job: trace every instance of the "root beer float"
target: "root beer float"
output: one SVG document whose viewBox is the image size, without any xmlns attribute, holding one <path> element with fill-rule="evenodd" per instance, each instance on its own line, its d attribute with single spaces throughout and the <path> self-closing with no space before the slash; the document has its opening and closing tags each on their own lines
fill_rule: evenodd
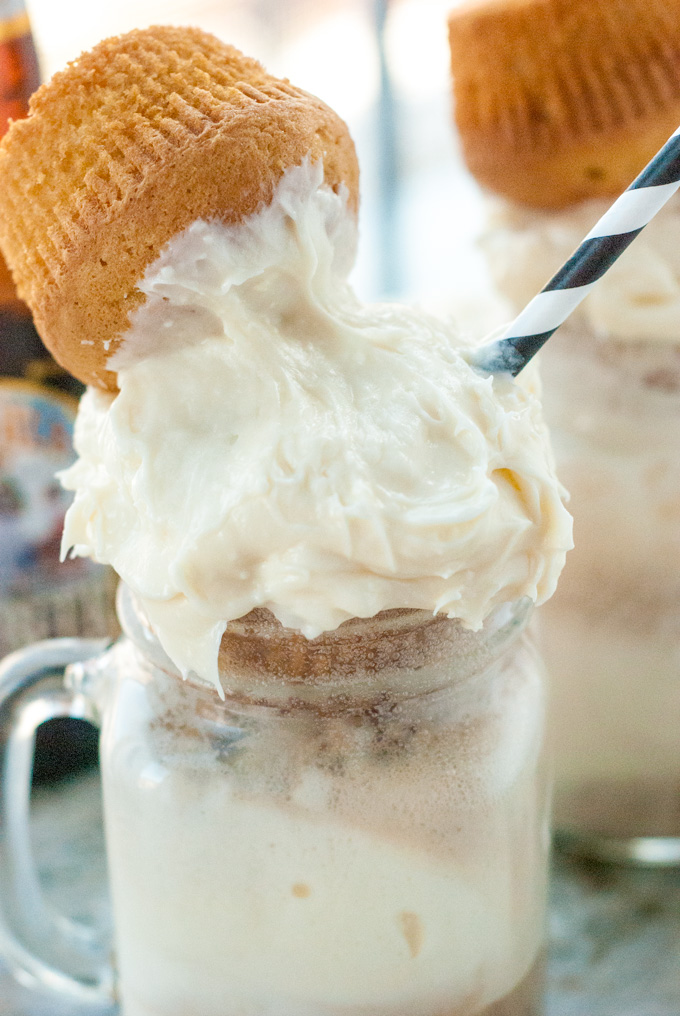
<svg viewBox="0 0 680 1016">
<path fill-rule="evenodd" d="M 546 415 L 553 434 L 560 475 L 571 494 L 576 543 L 556 597 L 542 613 L 543 645 L 553 682 L 554 735 L 557 748 L 556 822 L 572 846 L 598 856 L 659 861 L 680 860 L 680 760 L 677 749 L 680 726 L 680 687 L 678 683 L 680 568 L 680 267 L 676 248 L 680 217 L 676 200 L 661 211 L 541 353 Z M 624 189 L 680 124 L 680 9 L 674 2 L 529 0 L 515 3 L 485 2 L 465 5 L 451 14 L 449 22 L 456 119 L 467 164 L 480 182 L 492 192 L 483 244 L 497 289 L 510 303 L 510 311 L 522 309 L 575 249 L 614 197 Z"/>
<path fill-rule="evenodd" d="M 124 580 L 119 613 L 126 637 L 82 684 L 103 717 L 101 756 L 121 998 L 125 1016 L 232 1016 L 245 1012 L 532 1016 L 539 1006 L 546 860 L 541 667 L 523 629 L 532 604 L 550 597 L 570 543 L 570 526 L 532 386 L 478 376 L 452 328 L 401 306 L 362 307 L 346 282 L 356 245 L 357 167 L 347 128 L 328 107 L 199 30 L 155 28 L 108 40 L 58 75 L 36 95 L 28 121 L 12 129 L 0 152 L 0 241 L 54 355 L 91 386 L 81 402 L 76 437 L 79 460 L 61 479 L 76 495 L 65 526 L 64 549 L 111 562 Z"/>
</svg>

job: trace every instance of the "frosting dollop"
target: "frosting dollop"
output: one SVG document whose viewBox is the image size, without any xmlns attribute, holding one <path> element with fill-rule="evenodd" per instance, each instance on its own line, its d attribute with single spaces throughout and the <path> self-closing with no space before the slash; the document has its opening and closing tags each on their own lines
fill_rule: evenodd
<svg viewBox="0 0 680 1016">
<path fill-rule="evenodd" d="M 476 629 L 497 605 L 527 596 L 540 603 L 552 594 L 571 541 L 571 529 L 536 396 L 507 377 L 482 377 L 466 363 L 464 346 L 450 326 L 403 306 L 359 304 L 346 280 L 354 256 L 355 226 L 345 198 L 324 185 L 322 166 L 306 164 L 287 170 L 271 204 L 237 226 L 198 221 L 171 242 L 141 283 L 148 300 L 132 317 L 129 334 L 111 366 L 118 371 L 119 393 L 112 395 L 91 389 L 83 396 L 76 426 L 77 461 L 61 478 L 76 494 L 65 523 L 63 549 L 110 563 L 138 596 L 166 652 L 184 673 L 193 672 L 218 685 L 217 652 L 227 622 L 264 605 L 283 623 L 313 637 L 355 616 L 367 617 L 389 608 L 410 607 L 445 613 Z"/>
<path fill-rule="evenodd" d="M 676 203 L 662 208 L 614 265 L 603 275 L 573 315 L 573 320 L 584 319 L 597 335 L 622 340 L 680 343 L 680 246 L 677 239 L 680 229 L 680 210 Z M 575 250 L 609 206 L 608 202 L 593 200 L 559 211 L 546 212 L 490 198 L 486 230 L 481 242 L 495 283 L 516 312 L 524 308 Z"/>
</svg>

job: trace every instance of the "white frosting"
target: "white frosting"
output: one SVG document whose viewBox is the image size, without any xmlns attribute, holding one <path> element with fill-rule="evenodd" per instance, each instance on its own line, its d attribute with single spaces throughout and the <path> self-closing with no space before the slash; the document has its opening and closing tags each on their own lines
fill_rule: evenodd
<svg viewBox="0 0 680 1016">
<path fill-rule="evenodd" d="M 416 607 L 449 614 L 476 629 L 495 606 L 527 595 L 539 603 L 551 595 L 571 541 L 570 519 L 563 506 L 537 398 L 507 378 L 484 378 L 467 366 L 459 339 L 449 326 L 402 306 L 360 306 L 345 280 L 353 258 L 355 230 L 345 199 L 324 185 L 321 166 L 307 163 L 286 172 L 271 204 L 236 227 L 198 221 L 171 242 L 143 278 L 146 304 L 133 315 L 126 343 L 110 364 L 120 372 L 116 397 L 89 390 L 81 402 L 75 438 L 79 459 L 61 478 L 77 495 L 66 519 L 63 548 L 111 564 L 139 597 L 165 649 L 178 667 L 217 683 L 217 649 L 226 622 L 265 605 L 285 624 L 313 637 L 349 619 L 396 607 Z"/>
<path fill-rule="evenodd" d="M 597 283 L 573 317 L 583 317 L 597 334 L 625 340 L 680 342 L 680 208 L 676 200 L 658 213 L 620 258 Z M 487 234 L 482 241 L 495 282 L 517 311 L 523 308 L 573 252 L 611 203 L 591 201 L 557 212 L 545 212 L 500 202 L 492 202 Z"/>
</svg>

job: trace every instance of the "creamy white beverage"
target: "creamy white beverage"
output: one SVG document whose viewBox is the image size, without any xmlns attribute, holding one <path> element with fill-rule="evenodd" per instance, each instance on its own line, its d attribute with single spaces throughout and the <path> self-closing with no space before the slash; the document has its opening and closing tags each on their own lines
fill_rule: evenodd
<svg viewBox="0 0 680 1016">
<path fill-rule="evenodd" d="M 277 709 L 230 698 L 221 706 L 213 690 L 185 684 L 160 670 L 146 672 L 144 661 L 124 643 L 108 666 L 116 672 L 101 744 L 109 860 L 125 1016 L 223 1016 L 227 1013 L 357 1013 L 527 1016 L 537 1011 L 545 886 L 547 789 L 540 762 L 544 705 L 540 666 L 529 643 L 522 641 L 489 667 L 473 659 L 486 657 L 480 635 L 466 636 L 453 621 L 408 615 L 353 623 L 330 636 L 337 668 L 348 678 L 342 709 L 334 708 L 330 689 L 320 685 L 304 710 L 294 709 L 297 692 L 277 669 Z M 372 657 L 361 647 L 397 633 L 400 655 L 380 673 L 383 686 L 405 696 L 399 705 L 352 708 L 352 687 Z M 241 684 L 266 699 L 264 667 L 239 672 Z M 405 661 L 421 640 L 428 641 L 410 668 Z"/>
<path fill-rule="evenodd" d="M 544 716 L 540 666 L 520 632 L 529 607 L 551 596 L 571 542 L 571 527 L 533 385 L 475 373 L 453 328 L 402 306 L 361 306 L 346 282 L 357 235 L 346 194 L 324 185 L 323 167 L 306 162 L 285 172 L 270 204 L 236 226 L 199 221 L 171 241 L 140 284 L 147 297 L 109 366 L 118 371 L 118 393 L 87 392 L 75 428 L 78 461 L 61 479 L 77 495 L 66 519 L 63 548 L 112 563 L 134 595 L 142 631 L 168 655 L 154 668 L 125 642 L 116 659 L 102 742 L 106 823 L 124 1016 L 321 1016 L 339 1013 L 450 1016 L 534 1016 L 539 996 L 547 844 L 545 783 L 540 757 Z"/>
<path fill-rule="evenodd" d="M 35 97 L 28 120 L 14 126 L 0 148 L 0 240 L 50 349 L 87 386 L 74 427 L 77 459 L 60 477 L 74 497 L 65 520 L 61 554 L 110 563 L 122 579 L 118 610 L 124 637 L 100 657 L 71 664 L 54 700 L 100 725 L 104 817 L 113 909 L 112 973 L 88 942 L 46 942 L 67 976 L 49 980 L 83 998 L 102 997 L 112 980 L 121 1016 L 540 1016 L 548 846 L 542 669 L 526 631 L 532 608 L 550 598 L 573 540 L 533 375 L 485 377 L 456 326 L 405 306 L 360 303 L 349 282 L 357 241 L 358 165 L 347 127 L 326 104 L 197 28 L 155 26 L 104 41 L 56 75 Z M 32 941 L 21 928 L 21 964 L 30 972 Z"/>
</svg>

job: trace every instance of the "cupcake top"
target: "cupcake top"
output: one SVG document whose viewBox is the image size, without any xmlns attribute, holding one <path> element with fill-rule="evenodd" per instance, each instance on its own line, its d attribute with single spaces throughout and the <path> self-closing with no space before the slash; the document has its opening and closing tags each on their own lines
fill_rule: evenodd
<svg viewBox="0 0 680 1016">
<path fill-rule="evenodd" d="M 238 223 L 269 201 L 284 170 L 308 157 L 322 162 L 326 181 L 333 188 L 346 187 L 352 209 L 358 205 L 358 168 L 353 144 L 344 121 L 319 99 L 267 73 L 258 62 L 196 28 L 154 27 L 106 40 L 70 64 L 33 94 L 28 119 L 16 122 L 0 144 L 0 242 L 20 293 L 31 309 L 40 335 L 58 362 L 85 383 L 115 391 L 116 375 L 108 365 L 129 325 L 129 314 L 145 301 L 138 283 L 168 241 L 197 219 Z"/>
<path fill-rule="evenodd" d="M 448 18 L 456 120 L 467 165 L 479 182 L 500 195 L 536 208 L 557 209 L 586 199 L 619 195 L 679 125 L 680 119 L 680 0 L 475 0 L 456 8 Z"/>
</svg>

